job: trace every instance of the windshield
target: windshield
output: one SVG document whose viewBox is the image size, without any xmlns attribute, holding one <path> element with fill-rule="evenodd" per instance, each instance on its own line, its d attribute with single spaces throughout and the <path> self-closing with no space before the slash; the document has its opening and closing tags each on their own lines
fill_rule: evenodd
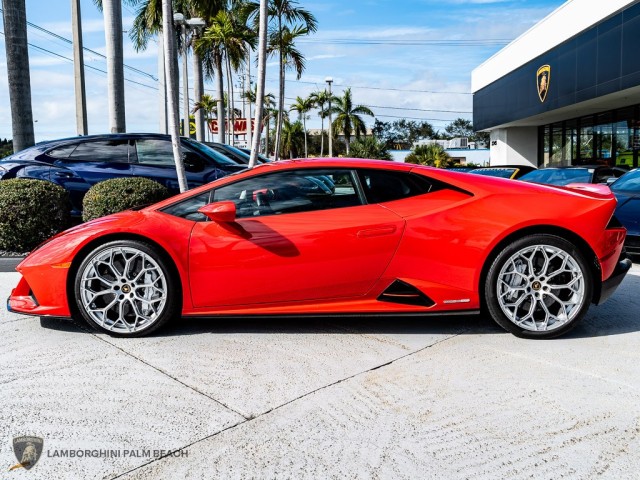
<svg viewBox="0 0 640 480">
<path fill-rule="evenodd" d="M 593 173 L 595 169 L 579 168 L 562 169 L 551 168 L 547 169 L 542 169 L 534 171 L 522 176 L 519 180 L 530 182 L 554 185 L 562 186 L 572 183 L 591 183 Z"/>
<path fill-rule="evenodd" d="M 510 179 L 517 169 L 513 168 L 482 168 L 480 169 L 471 170 L 469 173 L 488 176 L 492 176 L 497 177 Z"/>
<path fill-rule="evenodd" d="M 612 191 L 617 192 L 627 191 L 638 192 L 640 193 L 640 169 L 636 169 L 629 172 L 625 174 L 616 181 L 610 187 Z"/>
<path fill-rule="evenodd" d="M 199 142 L 197 142 L 187 138 L 182 138 L 182 141 L 190 147 L 196 150 L 207 157 L 212 158 L 219 164 L 237 166 L 238 164 L 232 160 L 225 156 L 215 151 L 209 147 Z"/>
</svg>

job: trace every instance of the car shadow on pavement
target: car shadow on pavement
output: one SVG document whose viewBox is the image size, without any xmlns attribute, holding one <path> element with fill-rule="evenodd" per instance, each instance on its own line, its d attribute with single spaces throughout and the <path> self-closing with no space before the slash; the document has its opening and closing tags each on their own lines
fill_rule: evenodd
<svg viewBox="0 0 640 480">
<path fill-rule="evenodd" d="M 333 316 L 311 317 L 289 316 L 250 317 L 186 318 L 171 323 L 149 337 L 166 337 L 208 334 L 241 334 L 248 333 L 271 334 L 457 334 L 507 334 L 486 315 L 398 316 L 367 316 L 349 317 Z M 562 339 L 576 339 L 618 335 L 640 331 L 640 298 L 633 292 L 640 292 L 640 276 L 630 274 L 624 279 L 622 287 L 606 302 L 599 306 L 591 306 L 585 318 L 569 333 L 560 337 Z M 96 333 L 86 323 L 46 317 L 40 317 L 41 327 L 58 331 Z"/>
<path fill-rule="evenodd" d="M 478 315 L 455 316 L 378 317 L 374 316 L 350 317 L 329 316 L 317 317 L 291 316 L 261 318 L 257 317 L 184 318 L 179 321 L 175 321 L 148 336 L 152 338 L 208 334 L 329 334 L 459 334 L 463 333 L 480 334 L 506 333 L 490 320 Z M 84 323 L 66 319 L 40 317 L 40 323 L 43 328 L 59 331 L 81 333 L 97 333 Z"/>
</svg>

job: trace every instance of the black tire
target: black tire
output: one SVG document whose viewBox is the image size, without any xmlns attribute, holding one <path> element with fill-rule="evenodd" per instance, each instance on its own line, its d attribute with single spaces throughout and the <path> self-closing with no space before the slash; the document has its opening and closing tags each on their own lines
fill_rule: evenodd
<svg viewBox="0 0 640 480">
<path fill-rule="evenodd" d="M 75 313 L 95 329 L 114 336 L 135 337 L 147 335 L 159 329 L 169 321 L 179 316 L 181 305 L 181 292 L 174 269 L 169 260 L 154 247 L 144 242 L 135 240 L 116 240 L 101 245 L 86 255 L 75 274 L 74 283 L 74 291 Z"/>
<path fill-rule="evenodd" d="M 486 306 L 491 316 L 501 327 L 519 337 L 537 339 L 553 338 L 565 334 L 575 326 L 586 313 L 592 301 L 593 289 L 593 275 L 583 253 L 572 243 L 558 236 L 547 234 L 535 234 L 526 236 L 515 241 L 500 252 L 492 263 L 483 286 Z"/>
</svg>

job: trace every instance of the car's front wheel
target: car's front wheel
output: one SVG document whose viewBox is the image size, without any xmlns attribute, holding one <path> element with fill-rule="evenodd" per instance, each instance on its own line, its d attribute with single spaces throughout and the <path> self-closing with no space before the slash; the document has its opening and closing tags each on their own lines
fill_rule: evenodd
<svg viewBox="0 0 640 480">
<path fill-rule="evenodd" d="M 484 286 L 485 300 L 490 314 L 499 325 L 517 336 L 529 338 L 551 338 L 564 334 L 574 327 L 587 311 L 591 302 L 593 287 L 592 273 L 582 252 L 574 245 L 561 237 L 545 234 L 535 234 L 518 239 L 497 255 L 490 268 Z"/>
<path fill-rule="evenodd" d="M 77 308 L 82 317 L 93 327 L 120 336 L 139 336 L 147 334 L 159 328 L 172 318 L 178 315 L 179 309 L 178 289 L 167 262 L 159 252 L 150 245 L 143 242 L 130 240 L 120 240 L 107 243 L 96 248 L 86 256 L 78 268 L 75 278 L 75 299 Z"/>
</svg>

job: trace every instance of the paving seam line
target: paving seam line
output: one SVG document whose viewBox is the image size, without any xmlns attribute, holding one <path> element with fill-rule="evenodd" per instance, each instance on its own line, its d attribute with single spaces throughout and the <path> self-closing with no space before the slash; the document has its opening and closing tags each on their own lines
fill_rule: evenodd
<svg viewBox="0 0 640 480">
<path fill-rule="evenodd" d="M 229 426 L 219 431 L 192 442 L 187 445 L 173 450 L 162 457 L 154 458 L 149 461 L 111 478 L 113 480 L 123 477 L 133 472 L 165 458 L 171 456 L 196 444 L 212 438 L 220 434 L 237 427 L 258 419 L 266 415 L 276 411 L 290 404 L 320 391 L 345 382 L 359 376 L 390 365 L 403 359 L 433 347 L 464 334 L 469 330 L 464 330 L 416 350 L 407 353 L 392 360 L 376 366 L 367 369 L 305 393 L 299 396 L 262 413 L 253 417 L 248 418 L 243 416 L 245 420 Z"/>
</svg>

